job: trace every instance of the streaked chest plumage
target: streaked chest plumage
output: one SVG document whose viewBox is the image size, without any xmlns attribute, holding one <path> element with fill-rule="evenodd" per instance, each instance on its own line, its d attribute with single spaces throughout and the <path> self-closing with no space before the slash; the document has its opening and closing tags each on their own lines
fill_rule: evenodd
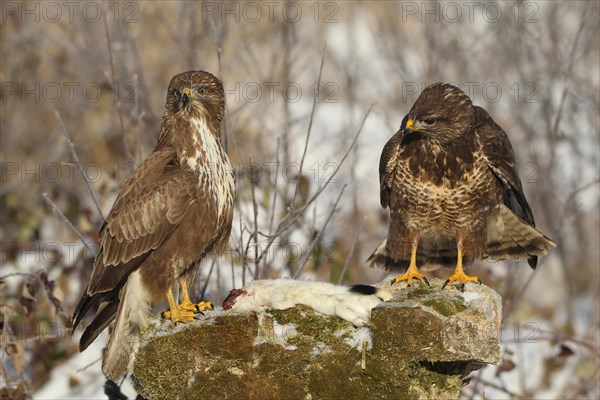
<svg viewBox="0 0 600 400">
<path fill-rule="evenodd" d="M 393 190 L 391 196 L 391 207 L 392 219 L 400 218 L 407 229 L 417 229 L 423 232 L 450 233 L 459 229 L 483 229 L 486 210 L 483 206 L 484 200 L 498 195 L 490 183 L 494 179 L 482 154 L 469 149 L 459 152 L 448 151 L 432 145 L 425 146 L 419 143 L 408 149 L 401 148 L 392 164 Z"/>
</svg>

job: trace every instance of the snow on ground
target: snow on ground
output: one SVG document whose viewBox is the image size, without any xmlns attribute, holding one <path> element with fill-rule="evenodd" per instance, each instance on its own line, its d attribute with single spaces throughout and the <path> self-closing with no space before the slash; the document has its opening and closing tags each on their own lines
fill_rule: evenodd
<svg viewBox="0 0 600 400">
<path fill-rule="evenodd" d="M 76 354 L 63 364 L 53 369 L 50 378 L 47 383 L 37 390 L 34 396 L 34 400 L 51 400 L 76 399 L 87 400 L 100 399 L 104 400 L 108 397 L 104 394 L 103 386 L 106 380 L 101 370 L 101 361 L 100 361 L 102 349 L 106 344 L 108 336 L 105 332 L 82 353 Z M 126 379 L 121 388 L 122 393 L 126 395 L 132 400 L 136 397 L 135 391 L 131 385 L 129 379 Z M 71 386 L 71 382 L 78 381 L 77 385 Z"/>
</svg>

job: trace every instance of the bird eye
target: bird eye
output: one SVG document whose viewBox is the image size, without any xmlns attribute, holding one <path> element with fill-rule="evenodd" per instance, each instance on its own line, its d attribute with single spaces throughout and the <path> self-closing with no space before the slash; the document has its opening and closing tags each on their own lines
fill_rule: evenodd
<svg viewBox="0 0 600 400">
<path fill-rule="evenodd" d="M 179 89 L 175 88 L 172 90 L 172 94 L 173 93 L 178 97 L 182 96 L 181 95 L 181 93 Z"/>
<path fill-rule="evenodd" d="M 198 93 L 201 95 L 206 95 L 207 91 L 206 88 L 202 87 L 198 88 Z"/>
<path fill-rule="evenodd" d="M 435 124 L 436 120 L 435 118 L 426 118 L 428 119 L 424 119 L 422 122 L 426 125 L 430 126 Z"/>
</svg>

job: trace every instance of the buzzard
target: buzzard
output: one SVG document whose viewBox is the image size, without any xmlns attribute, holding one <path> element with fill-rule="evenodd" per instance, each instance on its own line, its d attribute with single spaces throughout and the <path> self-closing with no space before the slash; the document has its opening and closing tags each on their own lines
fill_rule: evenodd
<svg viewBox="0 0 600 400">
<path fill-rule="evenodd" d="M 221 144 L 220 127 L 224 112 L 224 90 L 220 81 L 210 73 L 202 71 L 190 71 L 173 76 L 168 88 L 165 110 L 162 119 L 158 142 L 152 154 L 136 169 L 125 183 L 100 231 L 100 245 L 89 283 L 73 315 L 73 330 L 90 308 L 99 307 L 94 319 L 86 328 L 80 340 L 80 351 L 84 350 L 116 318 L 116 323 L 103 356 L 102 370 L 109 379 L 118 379 L 126 374 L 139 341 L 139 332 L 146 324 L 151 305 L 167 298 L 170 309 L 165 315 L 175 323 L 192 321 L 197 311 L 210 307 L 210 303 L 193 304 L 187 290 L 195 275 L 197 263 L 209 253 L 224 251 L 231 231 L 235 186 L 232 165 Z M 182 303 L 176 304 L 174 291 L 179 281 Z"/>
<path fill-rule="evenodd" d="M 417 262 L 433 264 L 450 265 L 456 260 L 455 271 L 443 285 L 458 282 L 463 290 L 465 282 L 479 282 L 477 277 L 467 276 L 463 270 L 463 263 L 469 263 L 478 258 L 500 260 L 508 258 L 527 259 L 530 266 L 535 269 L 538 256 L 547 254 L 557 244 L 536 229 L 532 212 L 523 192 L 512 147 L 506 134 L 483 108 L 473 105 L 469 97 L 458 88 L 449 84 L 436 83 L 425 88 L 402 123 L 400 129 L 385 145 L 380 160 L 380 199 L 382 207 L 391 209 L 388 235 L 366 262 L 371 265 L 409 267 L 404 274 L 395 278 L 396 283 L 406 281 L 410 285 L 413 279 L 427 282 L 417 267 Z"/>
</svg>

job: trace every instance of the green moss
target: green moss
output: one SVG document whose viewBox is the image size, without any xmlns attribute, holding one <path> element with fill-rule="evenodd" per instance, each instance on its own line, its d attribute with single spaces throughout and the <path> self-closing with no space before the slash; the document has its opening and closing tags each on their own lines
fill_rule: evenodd
<svg viewBox="0 0 600 400">
<path fill-rule="evenodd" d="M 424 305 L 432 309 L 443 316 L 448 317 L 455 315 L 467 309 L 463 302 L 453 299 L 446 297 L 443 298 L 436 298 L 425 300 L 421 303 Z"/>
<path fill-rule="evenodd" d="M 354 400 L 377 399 L 458 398 L 464 372 L 472 370 L 474 359 L 454 352 L 449 356 L 439 335 L 455 323 L 454 315 L 473 323 L 471 309 L 468 313 L 461 298 L 421 285 L 397 293 L 402 303 L 374 309 L 372 317 L 373 348 L 363 353 L 344 341 L 357 330 L 350 323 L 339 318 L 324 316 L 304 306 L 282 311 L 272 310 L 259 316 L 226 314 L 209 323 L 190 324 L 178 332 L 162 337 L 148 337 L 137 356 L 134 372 L 137 378 L 136 387 L 144 397 L 151 399 L 189 398 L 216 399 L 344 399 Z M 297 333 L 283 337 L 274 334 L 276 325 L 293 325 Z M 482 343 L 478 334 L 465 330 L 463 334 L 473 338 L 477 351 L 488 343 Z M 489 343 L 491 353 L 498 345 Z M 456 338 L 464 344 L 464 335 Z M 360 365 L 364 356 L 365 368 Z M 452 355 L 459 355 L 455 362 Z"/>
</svg>

